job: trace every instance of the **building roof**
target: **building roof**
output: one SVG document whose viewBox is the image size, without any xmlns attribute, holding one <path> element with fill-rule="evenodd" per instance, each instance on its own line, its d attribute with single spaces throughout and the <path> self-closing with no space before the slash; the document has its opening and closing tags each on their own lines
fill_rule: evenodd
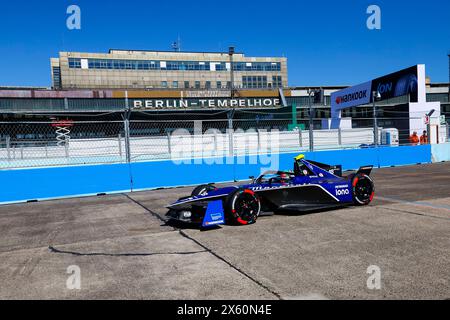
<svg viewBox="0 0 450 320">
<path fill-rule="evenodd" d="M 228 51 L 213 51 L 209 52 L 205 51 L 184 51 L 164 50 L 152 50 L 132 49 L 117 49 L 111 48 L 113 49 L 109 49 L 108 53 L 119 52 L 143 52 L 156 53 L 160 52 L 165 53 L 188 53 L 207 54 L 228 54 Z M 239 54 L 244 55 L 244 53 L 242 52 L 236 52 L 233 54 Z"/>
</svg>

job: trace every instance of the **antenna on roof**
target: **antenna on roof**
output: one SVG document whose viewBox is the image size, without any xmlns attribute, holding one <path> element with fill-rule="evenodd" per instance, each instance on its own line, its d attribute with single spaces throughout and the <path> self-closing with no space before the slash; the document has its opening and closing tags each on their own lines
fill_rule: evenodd
<svg viewBox="0 0 450 320">
<path fill-rule="evenodd" d="M 181 50 L 181 40 L 179 34 L 177 40 L 178 41 L 173 42 L 171 46 L 172 46 L 172 49 L 176 52 L 180 52 Z"/>
</svg>

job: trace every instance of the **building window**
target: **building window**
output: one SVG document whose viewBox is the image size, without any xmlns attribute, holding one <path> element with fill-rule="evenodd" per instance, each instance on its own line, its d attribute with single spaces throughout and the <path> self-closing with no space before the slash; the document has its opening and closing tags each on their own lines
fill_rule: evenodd
<svg viewBox="0 0 450 320">
<path fill-rule="evenodd" d="M 206 81 L 205 84 L 205 89 L 211 89 L 211 82 L 210 81 Z"/>
<path fill-rule="evenodd" d="M 195 87 L 196 89 L 200 89 L 201 88 L 200 83 L 200 81 L 195 81 Z"/>
<path fill-rule="evenodd" d="M 233 65 L 233 70 L 238 71 L 281 71 L 281 63 L 279 62 L 234 62 Z"/>
<path fill-rule="evenodd" d="M 231 81 L 227 81 L 226 89 L 227 87 L 227 89 L 231 89 Z"/>
<path fill-rule="evenodd" d="M 163 88 L 167 88 L 167 81 L 161 81 L 161 87 Z"/>
<path fill-rule="evenodd" d="M 228 70 L 226 68 L 226 63 L 224 62 L 217 63 L 217 61 L 215 67 L 216 71 L 224 71 Z"/>
<path fill-rule="evenodd" d="M 221 81 L 217 81 L 216 83 L 216 87 L 219 89 L 222 88 L 222 84 Z"/>
<path fill-rule="evenodd" d="M 190 88 L 190 84 L 189 81 L 184 81 L 184 87 L 185 89 L 189 89 Z"/>
<path fill-rule="evenodd" d="M 275 88 L 281 88 L 283 86 L 282 83 L 282 77 L 280 76 L 273 76 L 272 79 L 272 86 Z"/>
<path fill-rule="evenodd" d="M 178 81 L 173 81 L 172 84 L 172 88 L 178 88 Z"/>
<path fill-rule="evenodd" d="M 69 58 L 68 60 L 69 66 L 69 68 L 81 68 L 81 59 L 79 58 Z"/>
<path fill-rule="evenodd" d="M 129 70 L 158 70 L 191 71 L 227 71 L 227 61 L 204 62 L 200 61 L 161 61 L 139 60 L 111 59 L 88 58 L 88 63 L 89 69 L 106 69 Z M 281 71 L 281 62 L 233 62 L 233 70 L 238 71 L 254 72 L 267 71 L 271 72 L 276 71 Z M 81 68 L 81 58 L 68 58 L 69 68 Z M 212 64 L 215 67 L 211 68 Z"/>
<path fill-rule="evenodd" d="M 267 76 L 243 76 L 242 79 L 242 84 L 243 88 L 251 88 L 249 89 L 256 88 L 267 88 Z"/>
</svg>

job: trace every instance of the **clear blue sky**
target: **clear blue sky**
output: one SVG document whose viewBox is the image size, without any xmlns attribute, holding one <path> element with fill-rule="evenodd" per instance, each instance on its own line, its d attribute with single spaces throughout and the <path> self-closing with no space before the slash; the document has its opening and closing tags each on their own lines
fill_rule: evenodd
<svg viewBox="0 0 450 320">
<path fill-rule="evenodd" d="M 448 82 L 448 53 L 450 49 L 450 0 L 411 1 L 399 0 L 368 1 L 364 0 L 318 1 L 264 1 L 229 0 L 225 1 L 204 0 L 166 1 L 133 0 L 121 1 L 66 0 L 44 1 L 3 1 L 0 5 L 0 85 L 21 85 L 47 86 L 51 85 L 49 59 L 60 51 L 106 52 L 110 48 L 170 50 L 170 44 L 180 35 L 182 42 L 182 49 L 188 51 L 213 51 L 226 50 L 230 44 L 250 56 L 284 56 L 288 57 L 289 85 L 321 85 L 356 84 L 393 71 L 419 63 L 425 63 L 433 82 Z M 82 13 L 81 30 L 69 31 L 66 27 L 66 8 L 73 3 L 79 5 Z M 381 30 L 368 30 L 366 26 L 367 15 L 366 10 L 371 3 L 381 6 Z"/>
</svg>

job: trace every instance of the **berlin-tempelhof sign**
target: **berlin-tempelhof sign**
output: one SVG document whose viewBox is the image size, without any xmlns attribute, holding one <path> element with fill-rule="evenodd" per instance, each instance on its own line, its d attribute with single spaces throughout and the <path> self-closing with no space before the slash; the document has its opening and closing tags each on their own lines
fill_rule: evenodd
<svg viewBox="0 0 450 320">
<path fill-rule="evenodd" d="M 149 109 L 188 108 L 249 108 L 280 107 L 280 98 L 241 98 L 231 99 L 227 99 L 144 99 L 146 100 L 139 99 L 133 100 L 133 105 L 134 109 Z"/>
</svg>

